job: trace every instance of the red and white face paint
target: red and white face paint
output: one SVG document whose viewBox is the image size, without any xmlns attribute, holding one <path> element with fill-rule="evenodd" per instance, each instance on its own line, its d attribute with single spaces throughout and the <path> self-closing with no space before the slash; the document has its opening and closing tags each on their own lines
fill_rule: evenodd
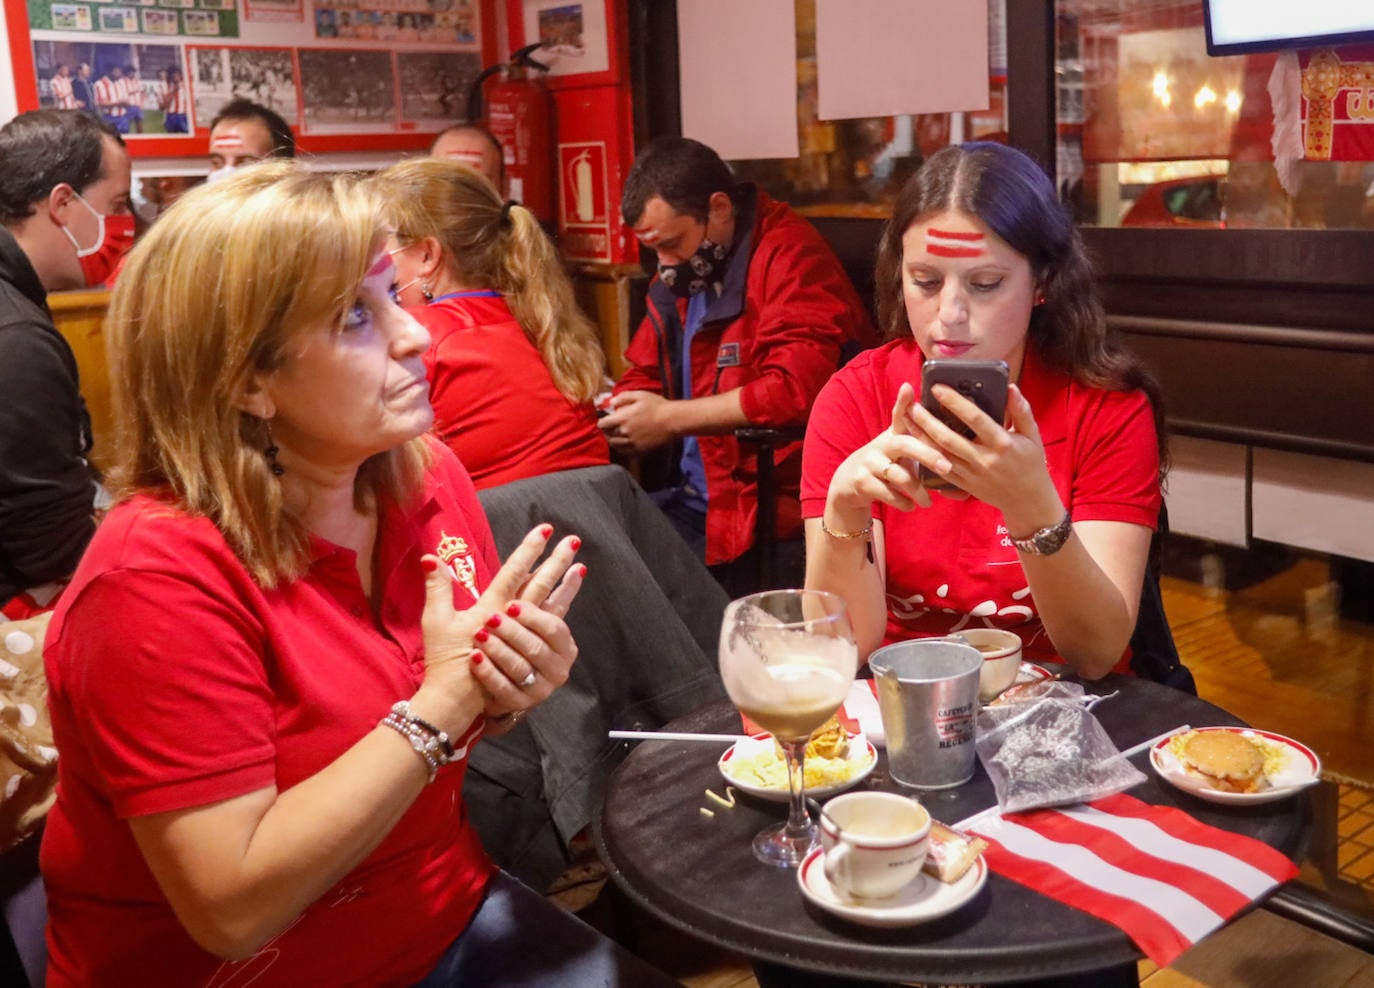
<svg viewBox="0 0 1374 988">
<path fill-rule="evenodd" d="M 237 132 L 230 132 L 230 133 L 215 137 L 211 142 L 210 146 L 212 150 L 221 152 L 240 151 L 246 146 Z"/>
<path fill-rule="evenodd" d="M 976 217 L 957 211 L 945 211 L 911 224 L 902 237 L 902 295 L 913 337 L 926 358 L 1007 360 L 1014 379 L 1019 373 L 1037 287 L 1028 260 L 985 227 Z"/>
<path fill-rule="evenodd" d="M 210 136 L 209 153 L 212 170 L 208 180 L 214 181 L 227 176 L 235 169 L 270 156 L 273 149 L 272 135 L 266 124 L 256 118 L 223 120 L 213 128 Z"/>
<path fill-rule="evenodd" d="M 938 229 L 927 227 L 925 233 L 926 250 L 932 256 L 956 258 L 974 258 L 982 256 L 986 251 L 986 238 L 982 233 Z"/>
</svg>

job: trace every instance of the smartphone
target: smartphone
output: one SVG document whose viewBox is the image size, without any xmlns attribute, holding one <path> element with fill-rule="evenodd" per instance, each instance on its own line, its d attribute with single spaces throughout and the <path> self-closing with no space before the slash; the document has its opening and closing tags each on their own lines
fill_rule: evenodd
<svg viewBox="0 0 1374 988">
<path fill-rule="evenodd" d="M 973 430 L 940 403 L 931 393 L 935 384 L 944 384 L 975 403 L 982 411 L 999 424 L 1004 424 L 1009 371 L 1006 361 L 962 360 L 926 360 L 922 366 L 921 404 L 952 429 L 969 439 L 976 438 Z M 928 490 L 958 488 L 923 466 L 919 469 L 921 481 Z"/>
</svg>

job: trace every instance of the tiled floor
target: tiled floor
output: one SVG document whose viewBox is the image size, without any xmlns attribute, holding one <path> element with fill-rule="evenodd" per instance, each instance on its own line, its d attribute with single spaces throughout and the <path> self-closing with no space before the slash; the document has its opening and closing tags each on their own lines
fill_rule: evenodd
<svg viewBox="0 0 1374 988">
<path fill-rule="evenodd" d="M 1374 901 L 1374 792 L 1343 785 L 1340 789 L 1338 830 L 1340 841 L 1338 845 L 1338 875 L 1340 879 L 1365 889 Z"/>
</svg>

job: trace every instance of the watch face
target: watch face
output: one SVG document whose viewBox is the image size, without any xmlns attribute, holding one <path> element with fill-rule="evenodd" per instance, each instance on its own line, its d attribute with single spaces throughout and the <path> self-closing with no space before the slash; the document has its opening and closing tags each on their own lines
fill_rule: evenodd
<svg viewBox="0 0 1374 988">
<path fill-rule="evenodd" d="M 1049 555 L 1058 551 L 1067 540 L 1071 531 L 1071 520 L 1067 515 L 1062 521 L 1053 527 L 1039 530 L 1025 540 L 1014 540 L 1014 544 L 1023 551 L 1034 554 Z"/>
<path fill-rule="evenodd" d="M 1036 534 L 1034 541 L 1038 551 L 1042 554 L 1048 554 L 1054 552 L 1064 543 L 1066 534 L 1057 529 Z"/>
</svg>

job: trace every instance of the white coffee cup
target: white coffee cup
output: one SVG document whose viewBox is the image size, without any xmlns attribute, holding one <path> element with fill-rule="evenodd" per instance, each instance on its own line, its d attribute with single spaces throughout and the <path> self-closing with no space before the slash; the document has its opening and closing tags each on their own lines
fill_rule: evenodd
<svg viewBox="0 0 1374 988">
<path fill-rule="evenodd" d="M 828 881 L 842 894 L 855 898 L 878 899 L 894 896 L 918 876 L 927 854 L 931 819 L 927 810 L 907 796 L 875 791 L 862 791 L 837 797 L 824 804 L 820 825 L 824 872 Z"/>
<path fill-rule="evenodd" d="M 1015 682 L 1022 657 L 1022 641 L 1016 633 L 1004 629 L 981 628 L 964 630 L 959 634 L 982 653 L 983 663 L 981 668 L 978 694 L 979 700 L 985 703 L 994 699 Z"/>
</svg>

